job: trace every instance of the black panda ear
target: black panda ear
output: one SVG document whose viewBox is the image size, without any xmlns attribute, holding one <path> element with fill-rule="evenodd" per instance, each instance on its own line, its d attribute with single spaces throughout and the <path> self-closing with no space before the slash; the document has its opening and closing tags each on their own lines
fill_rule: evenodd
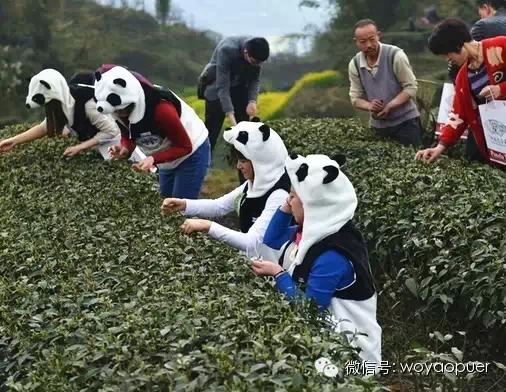
<svg viewBox="0 0 506 392">
<path fill-rule="evenodd" d="M 303 163 L 295 173 L 299 182 L 302 182 L 307 177 L 308 173 L 308 165 L 305 163 Z"/>
<path fill-rule="evenodd" d="M 48 89 L 51 89 L 51 86 L 46 81 L 42 80 L 40 80 L 40 83 Z"/>
<path fill-rule="evenodd" d="M 239 142 L 245 145 L 246 145 L 249 139 L 249 136 L 247 132 L 245 131 L 240 131 L 236 139 Z"/>
<path fill-rule="evenodd" d="M 232 127 L 229 127 L 225 128 L 225 131 L 228 131 L 232 129 Z"/>
<path fill-rule="evenodd" d="M 94 75 L 95 75 L 95 79 L 97 82 L 101 80 L 102 76 L 102 74 L 98 71 L 96 71 Z"/>
<path fill-rule="evenodd" d="M 107 96 L 106 101 L 113 107 L 121 105 L 122 101 L 120 96 L 114 93 L 112 93 Z"/>
<path fill-rule="evenodd" d="M 254 117 L 249 121 L 252 122 L 261 122 L 260 118 L 256 116 Z"/>
<path fill-rule="evenodd" d="M 258 129 L 262 132 L 263 136 L 263 140 L 264 142 L 268 140 L 270 136 L 270 128 L 268 125 L 264 124 Z"/>
<path fill-rule="evenodd" d="M 118 85 L 124 88 L 126 88 L 126 81 L 123 79 L 121 78 L 117 78 L 113 80 L 113 83 Z"/>
<path fill-rule="evenodd" d="M 333 181 L 337 178 L 339 174 L 339 170 L 337 167 L 329 165 L 322 168 L 327 172 L 327 174 L 323 181 L 323 184 L 327 184 Z"/>
<path fill-rule="evenodd" d="M 340 167 L 344 166 L 346 164 L 346 160 L 347 160 L 345 155 L 341 154 L 334 154 L 334 155 L 330 157 L 330 158 L 338 163 Z"/>
<path fill-rule="evenodd" d="M 299 155 L 295 153 L 291 153 L 289 156 L 292 160 L 296 160 L 297 159 Z"/>
</svg>

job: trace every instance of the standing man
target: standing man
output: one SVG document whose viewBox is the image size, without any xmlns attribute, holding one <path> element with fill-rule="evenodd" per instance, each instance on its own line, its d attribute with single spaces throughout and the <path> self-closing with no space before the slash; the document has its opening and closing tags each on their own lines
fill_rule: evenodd
<svg viewBox="0 0 506 392">
<path fill-rule="evenodd" d="M 370 112 L 370 124 L 378 136 L 394 140 L 406 145 L 421 145 L 420 129 L 420 115 L 414 100 L 417 90 L 417 81 L 407 57 L 403 50 L 395 46 L 380 43 L 377 25 L 373 20 L 367 19 L 357 22 L 354 28 L 354 39 L 360 51 L 350 62 L 348 67 L 350 83 L 350 89 L 349 94 L 352 105 L 358 109 Z"/>
<path fill-rule="evenodd" d="M 259 37 L 255 38 L 248 36 L 234 36 L 223 39 L 216 47 L 210 61 L 206 66 L 199 78 L 198 96 L 206 101 L 205 112 L 205 123 L 209 132 L 211 151 L 213 151 L 226 115 L 230 120 L 233 126 L 242 121 L 247 121 L 257 113 L 257 97 L 259 93 L 261 66 L 269 57 L 269 45 L 266 39 Z"/>
<path fill-rule="evenodd" d="M 506 35 L 506 0 L 477 0 L 478 13 L 481 19 L 474 24 L 470 31 L 472 39 L 478 41 L 489 38 Z M 475 140 L 473 134 L 469 132 L 466 142 L 466 158 L 471 161 L 485 162 L 484 161 Z M 450 61 L 448 63 L 449 78 L 454 85 L 459 69 L 462 64 L 457 64 Z"/>
</svg>

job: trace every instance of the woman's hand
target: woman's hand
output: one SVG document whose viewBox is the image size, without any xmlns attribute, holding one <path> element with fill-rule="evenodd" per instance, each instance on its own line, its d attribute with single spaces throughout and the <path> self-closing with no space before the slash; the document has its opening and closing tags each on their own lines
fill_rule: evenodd
<svg viewBox="0 0 506 392">
<path fill-rule="evenodd" d="M 76 155 L 81 152 L 81 148 L 78 146 L 73 146 L 69 147 L 64 151 L 63 155 L 68 157 L 72 157 Z"/>
<path fill-rule="evenodd" d="M 253 260 L 251 268 L 254 273 L 258 276 L 274 276 L 281 272 L 285 271 L 279 264 L 269 261 L 257 260 Z"/>
<path fill-rule="evenodd" d="M 10 138 L 8 139 L 7 139 L 0 141 L 0 152 L 7 152 L 9 151 L 16 146 L 17 142 L 13 139 L 15 138 Z"/>
<path fill-rule="evenodd" d="M 184 234 L 188 235 L 194 232 L 205 232 L 205 233 L 209 232 L 209 230 L 211 226 L 211 221 L 202 219 L 188 219 L 181 225 L 181 230 Z"/>
<path fill-rule="evenodd" d="M 421 160 L 426 163 L 431 163 L 439 157 L 445 150 L 446 149 L 444 145 L 440 144 L 439 143 L 437 147 L 420 150 L 416 153 L 415 159 L 420 160 Z"/>
<path fill-rule="evenodd" d="M 165 198 L 163 201 L 161 208 L 163 213 L 165 214 L 169 214 L 187 210 L 186 209 L 186 200 L 182 199 L 174 198 Z"/>
<path fill-rule="evenodd" d="M 108 148 L 109 158 L 112 160 L 117 160 L 124 159 L 128 158 L 129 154 L 129 150 L 125 147 L 117 146 L 112 146 Z"/>
<path fill-rule="evenodd" d="M 138 163 L 134 163 L 132 166 L 133 169 L 139 172 L 148 172 L 152 169 L 154 168 L 154 159 L 152 156 L 148 156 Z"/>
<path fill-rule="evenodd" d="M 491 85 L 484 87 L 479 94 L 479 96 L 486 99 L 487 100 L 497 99 L 500 97 L 501 93 L 499 85 Z"/>
</svg>

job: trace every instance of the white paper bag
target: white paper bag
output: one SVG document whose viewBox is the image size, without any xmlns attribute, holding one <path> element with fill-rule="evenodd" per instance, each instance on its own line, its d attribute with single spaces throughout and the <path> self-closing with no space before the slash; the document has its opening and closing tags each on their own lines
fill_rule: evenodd
<svg viewBox="0 0 506 392">
<path fill-rule="evenodd" d="M 102 156 L 104 160 L 109 160 L 109 155 L 108 151 L 109 147 L 120 144 L 120 136 L 119 134 L 113 138 L 100 140 L 99 144 L 97 147 L 98 150 Z"/>
<path fill-rule="evenodd" d="M 453 102 L 455 94 L 455 88 L 453 84 L 449 83 L 444 83 L 442 93 L 437 119 L 436 132 L 435 132 L 438 136 L 442 133 L 442 129 L 449 119 L 449 115 L 452 109 Z M 460 139 L 467 139 L 468 133 L 467 129 Z"/>
<path fill-rule="evenodd" d="M 484 131 L 485 138 L 491 161 L 506 165 L 506 101 L 500 100 L 495 100 L 479 106 L 479 110 L 482 124 Z"/>
</svg>

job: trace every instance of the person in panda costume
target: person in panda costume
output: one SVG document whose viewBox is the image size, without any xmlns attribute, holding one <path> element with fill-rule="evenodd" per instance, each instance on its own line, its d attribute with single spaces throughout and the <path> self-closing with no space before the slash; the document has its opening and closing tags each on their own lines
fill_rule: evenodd
<svg viewBox="0 0 506 392">
<path fill-rule="evenodd" d="M 132 165 L 136 171 L 149 172 L 158 167 L 159 173 L 160 194 L 164 197 L 178 197 L 197 199 L 210 163 L 210 146 L 206 127 L 195 111 L 171 91 L 156 87 L 147 80 L 120 66 L 114 66 L 109 69 L 95 72 L 95 95 L 97 111 L 114 115 L 120 128 L 121 134 L 120 144 L 109 148 L 112 160 L 129 158 L 137 146 L 146 156 L 143 160 Z"/>
<path fill-rule="evenodd" d="M 345 332 L 353 345 L 358 346 L 361 350 L 359 354 L 363 361 L 369 361 L 378 373 L 381 360 L 381 328 L 376 319 L 377 296 L 371 271 L 365 241 L 352 222 L 357 205 L 357 197 L 353 186 L 345 174 L 341 171 L 339 163 L 325 155 L 309 155 L 305 157 L 291 154 L 286 160 L 286 169 L 292 185 L 290 195 L 274 215 L 264 237 L 264 244 L 275 249 L 282 249 L 281 257 L 277 262 L 258 260 L 252 260 L 252 271 L 259 276 L 273 276 L 278 290 L 293 299 L 300 293 L 315 300 L 321 312 L 329 308 L 336 331 Z M 345 158 L 341 156 L 337 158 L 343 165 Z M 367 334 L 353 336 L 355 332 Z M 297 224 L 292 226 L 292 217 Z"/>
<path fill-rule="evenodd" d="M 26 100 L 27 109 L 45 107 L 46 117 L 43 122 L 22 133 L 10 138 L 0 141 L 0 152 L 7 152 L 19 144 L 26 143 L 47 136 L 52 137 L 58 134 L 68 135 L 72 131 L 76 134 L 81 143 L 67 148 L 64 152 L 64 156 L 73 156 L 84 150 L 108 142 L 119 134 L 119 129 L 113 118 L 97 111 L 94 100 L 94 90 L 93 86 L 74 83 L 72 79 L 68 83 L 59 71 L 52 69 L 45 69 L 32 77 L 29 84 L 29 90 Z"/>
<path fill-rule="evenodd" d="M 181 212 L 187 216 L 195 216 L 212 218 L 226 215 L 235 210 L 239 217 L 240 231 L 232 230 L 212 221 L 203 219 L 186 219 L 181 228 L 184 233 L 203 232 L 242 251 L 253 254 L 261 254 L 262 242 L 265 232 L 274 213 L 288 196 L 289 186 L 289 180 L 284 168 L 285 159 L 289 154 L 280 136 L 266 124 L 262 123 L 257 117 L 251 121 L 244 121 L 224 131 L 224 140 L 233 145 L 237 160 L 237 167 L 247 180 L 241 185 L 229 193 L 217 199 L 211 200 L 195 200 L 168 198 L 163 201 L 162 210 L 166 214 Z"/>
</svg>

